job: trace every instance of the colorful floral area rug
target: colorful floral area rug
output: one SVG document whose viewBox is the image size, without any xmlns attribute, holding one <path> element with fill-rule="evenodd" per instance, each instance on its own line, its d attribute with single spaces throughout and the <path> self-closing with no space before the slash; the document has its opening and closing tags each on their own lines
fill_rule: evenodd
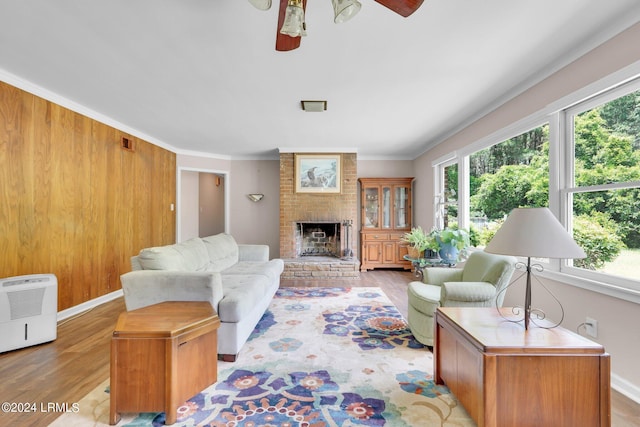
<svg viewBox="0 0 640 427">
<path fill-rule="evenodd" d="M 246 427 L 336 427 L 375 426 L 403 427 L 426 426 L 476 426 L 445 386 L 435 385 L 432 379 L 433 367 L 432 353 L 415 340 L 402 316 L 379 288 L 281 288 L 235 362 L 218 362 L 218 382 L 192 398 L 179 408 L 177 426 Z M 53 425 L 62 426 L 108 425 L 109 401 L 107 381 L 79 403 L 80 413 L 63 415 Z M 141 414 L 124 414 L 119 426 L 164 426 L 165 413 L 145 413 Z"/>
</svg>

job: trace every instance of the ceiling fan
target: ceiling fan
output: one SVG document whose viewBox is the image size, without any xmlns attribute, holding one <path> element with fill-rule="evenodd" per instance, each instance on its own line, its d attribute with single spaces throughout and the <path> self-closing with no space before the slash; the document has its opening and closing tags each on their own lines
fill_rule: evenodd
<svg viewBox="0 0 640 427">
<path fill-rule="evenodd" d="M 280 0 L 280 5 L 276 39 L 276 51 L 289 51 L 300 47 L 301 37 L 306 35 L 305 13 L 307 0 Z M 357 0 L 331 0 L 334 10 L 334 23 L 340 23 L 345 22 L 357 14 L 361 7 L 361 3 Z M 420 7 L 424 0 L 374 0 L 378 3 L 386 7 L 404 17 L 408 17 Z M 248 0 L 252 5 L 261 10 L 268 10 L 271 6 L 272 0 Z"/>
</svg>

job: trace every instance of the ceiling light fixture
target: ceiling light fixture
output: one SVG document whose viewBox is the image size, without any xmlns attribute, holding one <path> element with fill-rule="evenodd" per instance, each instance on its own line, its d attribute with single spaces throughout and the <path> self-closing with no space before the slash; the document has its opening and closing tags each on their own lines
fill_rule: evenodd
<svg viewBox="0 0 640 427">
<path fill-rule="evenodd" d="M 279 0 L 279 7 L 276 40 L 276 45 L 275 47 L 277 51 L 288 51 L 300 48 L 301 36 L 306 36 L 306 10 L 307 0 Z M 334 23 L 341 23 L 349 20 L 359 12 L 361 8 L 361 4 L 359 0 L 331 0 L 334 11 Z M 425 0 L 375 0 L 375 2 L 384 6 L 403 17 L 407 17 L 414 13 L 422 4 Z M 268 10 L 271 6 L 272 0 L 248 0 L 254 7 L 261 10 Z"/>
<path fill-rule="evenodd" d="M 285 19 L 282 28 L 280 29 L 280 33 L 293 37 L 306 36 L 306 27 L 305 18 L 302 0 L 288 0 L 288 4 L 285 13 Z"/>
<path fill-rule="evenodd" d="M 302 99 L 301 104 L 303 110 L 309 112 L 321 112 L 327 110 L 327 101 L 325 100 L 303 100 Z"/>
</svg>

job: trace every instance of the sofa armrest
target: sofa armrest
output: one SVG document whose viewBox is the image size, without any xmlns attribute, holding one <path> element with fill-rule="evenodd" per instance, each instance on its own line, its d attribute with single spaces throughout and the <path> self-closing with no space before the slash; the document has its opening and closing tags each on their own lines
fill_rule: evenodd
<svg viewBox="0 0 640 427">
<path fill-rule="evenodd" d="M 121 276 L 121 280 L 126 307 L 128 311 L 167 301 L 208 301 L 217 312 L 218 304 L 223 297 L 223 290 L 220 272 L 200 272 L 157 270 L 140 270 L 126 273 Z"/>
<path fill-rule="evenodd" d="M 458 302 L 485 302 L 495 297 L 496 289 L 494 285 L 488 282 L 445 282 L 441 287 L 441 303 L 445 306 L 450 305 L 447 303 L 453 301 Z"/>
<path fill-rule="evenodd" d="M 239 256 L 239 261 L 269 261 L 269 245 L 264 245 L 238 244 Z"/>
<path fill-rule="evenodd" d="M 440 286 L 445 282 L 458 281 L 462 280 L 462 268 L 449 268 L 429 267 L 423 269 L 423 282 L 427 284 L 433 285 Z"/>
</svg>

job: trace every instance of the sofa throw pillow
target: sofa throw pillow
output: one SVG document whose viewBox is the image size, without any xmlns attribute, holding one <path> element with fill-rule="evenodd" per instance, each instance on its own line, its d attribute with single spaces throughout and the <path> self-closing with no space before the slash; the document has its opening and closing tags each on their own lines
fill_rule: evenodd
<svg viewBox="0 0 640 427">
<path fill-rule="evenodd" d="M 203 241 L 208 253 L 210 263 L 209 270 L 220 272 L 236 264 L 239 260 L 239 251 L 238 246 L 233 236 L 223 233 L 202 238 Z"/>
<path fill-rule="evenodd" d="M 204 245 L 200 239 L 195 238 L 183 242 L 172 245 L 143 249 L 138 256 L 138 260 L 143 269 L 148 270 L 166 270 L 197 271 L 203 270 L 208 266 L 209 259 L 207 251 Z"/>
</svg>

